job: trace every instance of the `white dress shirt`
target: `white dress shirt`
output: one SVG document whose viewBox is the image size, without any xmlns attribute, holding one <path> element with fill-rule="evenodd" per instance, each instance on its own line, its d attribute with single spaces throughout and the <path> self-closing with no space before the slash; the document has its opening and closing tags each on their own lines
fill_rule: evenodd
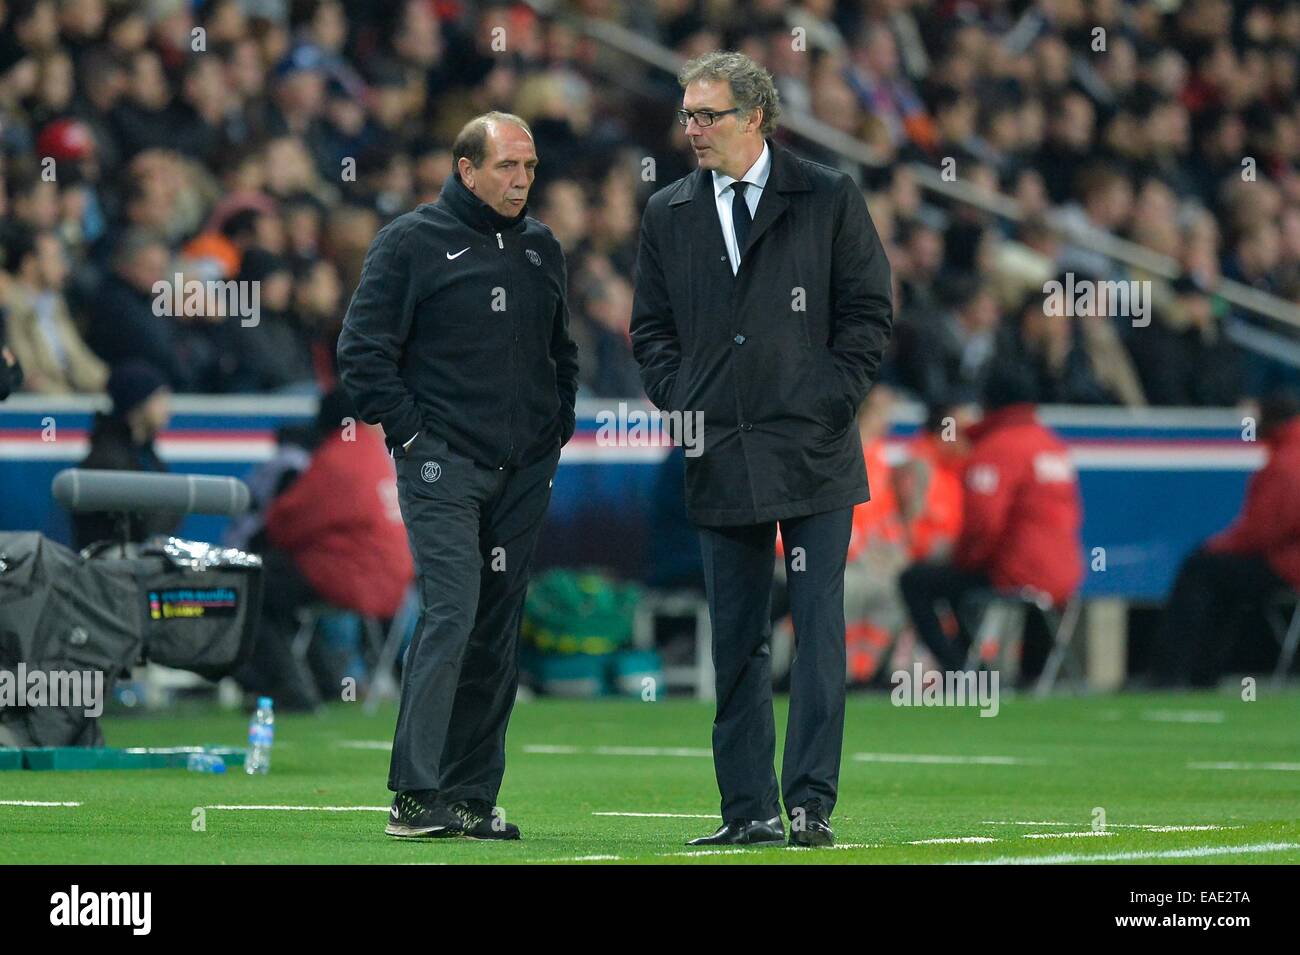
<svg viewBox="0 0 1300 955">
<path fill-rule="evenodd" d="M 713 176 L 717 211 L 733 273 L 737 273 L 740 262 L 740 251 L 735 238 L 732 215 L 732 204 L 735 194 L 730 185 L 739 180 L 715 170 Z M 771 156 L 769 145 L 764 141 L 762 152 L 742 178 L 748 185 L 745 191 L 745 198 L 753 220 L 770 172 Z"/>
</svg>

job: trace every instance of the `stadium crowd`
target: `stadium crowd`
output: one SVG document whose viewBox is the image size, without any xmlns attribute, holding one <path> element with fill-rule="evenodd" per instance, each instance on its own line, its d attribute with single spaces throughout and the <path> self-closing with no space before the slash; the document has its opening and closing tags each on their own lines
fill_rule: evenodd
<svg viewBox="0 0 1300 955">
<path fill-rule="evenodd" d="M 110 365 L 135 357 L 155 365 L 176 392 L 328 391 L 333 385 L 333 342 L 370 238 L 397 213 L 436 197 L 451 168 L 450 141 L 465 119 L 487 108 L 506 108 L 531 122 L 542 161 L 530 210 L 553 229 L 568 253 L 574 331 L 582 348 L 585 393 L 620 398 L 641 393 L 626 338 L 639 211 L 650 192 L 692 168 L 672 111 L 678 96 L 670 78 L 620 61 L 621 84 L 606 82 L 607 55 L 560 20 L 542 20 L 524 3 L 346 3 L 341 0 L 149 0 L 10 0 L 0 4 L 0 122 L 3 126 L 4 297 L 9 345 L 26 370 L 25 389 L 45 393 L 103 391 Z M 1283 365 L 1237 349 L 1225 331 L 1239 316 L 1214 291 L 1221 276 L 1294 301 L 1300 296 L 1300 101 L 1297 97 L 1300 4 L 1292 2 L 909 2 L 663 2 L 641 5 L 588 0 L 574 10 L 616 21 L 685 55 L 724 46 L 745 51 L 774 72 L 787 111 L 812 116 L 870 145 L 881 163 L 868 168 L 784 133 L 797 150 L 849 171 L 861 184 L 895 273 L 898 328 L 883 378 L 924 401 L 979 397 L 995 346 L 1010 349 L 1035 373 L 1043 402 L 1227 406 L 1295 376 Z M 1042 286 L 1059 275 L 1105 280 L 1154 278 L 1054 235 L 1043 217 L 1054 210 L 1081 230 L 1116 234 L 1181 263 L 1177 281 L 1155 280 L 1151 326 L 1044 314 Z M 153 314 L 154 283 L 196 279 L 261 281 L 260 321 L 253 327 L 221 307 L 173 317 Z M 922 192 L 909 164 L 949 160 L 959 181 L 1016 198 L 1029 214 L 1019 226 Z"/>
</svg>

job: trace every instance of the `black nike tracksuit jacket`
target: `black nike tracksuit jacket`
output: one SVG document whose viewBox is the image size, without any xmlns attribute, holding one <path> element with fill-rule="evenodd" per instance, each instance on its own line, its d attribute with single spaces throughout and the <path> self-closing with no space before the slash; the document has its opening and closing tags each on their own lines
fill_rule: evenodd
<svg viewBox="0 0 1300 955">
<path fill-rule="evenodd" d="M 522 212 L 514 218 L 502 216 L 467 189 L 454 172 L 436 202 L 424 204 L 392 221 L 379 232 L 367 253 L 359 283 L 348 309 L 338 343 L 339 376 L 364 422 L 382 424 L 390 449 L 401 447 L 420 431 L 442 438 L 451 449 L 488 468 L 519 467 L 543 456 L 573 436 L 578 365 L 577 348 L 568 331 L 565 265 L 561 248 L 548 227 Z"/>
</svg>

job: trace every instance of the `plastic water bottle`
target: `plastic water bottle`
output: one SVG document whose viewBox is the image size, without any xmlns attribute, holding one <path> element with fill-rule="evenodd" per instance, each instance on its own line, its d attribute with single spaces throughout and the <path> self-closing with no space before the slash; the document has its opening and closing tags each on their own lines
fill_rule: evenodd
<svg viewBox="0 0 1300 955">
<path fill-rule="evenodd" d="M 272 698 L 263 696 L 258 699 L 257 708 L 250 722 L 249 729 L 249 751 L 245 764 L 246 771 L 249 775 L 269 773 L 274 732 L 274 715 Z"/>
<path fill-rule="evenodd" d="M 190 753 L 187 759 L 187 770 L 195 772 L 221 774 L 226 772 L 226 767 L 222 757 L 213 753 Z"/>
</svg>

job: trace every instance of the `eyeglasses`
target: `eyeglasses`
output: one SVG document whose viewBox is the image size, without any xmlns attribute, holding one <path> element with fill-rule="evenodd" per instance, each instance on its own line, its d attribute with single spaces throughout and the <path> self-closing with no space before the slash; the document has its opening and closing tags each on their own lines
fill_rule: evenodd
<svg viewBox="0 0 1300 955">
<path fill-rule="evenodd" d="M 682 109 L 677 111 L 677 118 L 680 125 L 686 128 L 692 116 L 700 128 L 706 128 L 712 125 L 717 118 L 739 112 L 739 108 L 731 108 L 723 111 L 697 110 L 693 111 Z"/>
</svg>

